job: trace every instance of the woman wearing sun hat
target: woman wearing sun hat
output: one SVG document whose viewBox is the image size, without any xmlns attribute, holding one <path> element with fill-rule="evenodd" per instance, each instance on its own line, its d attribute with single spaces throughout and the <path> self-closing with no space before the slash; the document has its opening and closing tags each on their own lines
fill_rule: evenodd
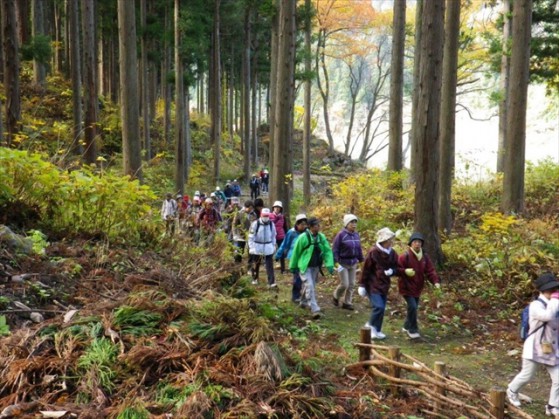
<svg viewBox="0 0 559 419">
<path fill-rule="evenodd" d="M 358 218 L 353 214 L 346 214 L 343 218 L 343 222 L 344 228 L 335 236 L 332 248 L 334 257 L 334 261 L 338 264 L 338 275 L 340 279 L 340 283 L 333 293 L 333 305 L 338 306 L 341 298 L 343 297 L 342 305 L 342 309 L 353 310 L 352 299 L 355 284 L 356 274 L 358 263 L 364 261 L 360 238 L 356 230 Z"/>
<path fill-rule="evenodd" d="M 272 207 L 272 211 L 270 214 L 270 219 L 274 224 L 276 228 L 276 242 L 277 248 L 281 248 L 280 247 L 285 237 L 286 231 L 286 220 L 283 214 L 283 205 L 281 201 L 275 201 Z M 281 273 L 284 274 L 285 272 L 285 257 L 280 257 L 280 265 Z"/>
<path fill-rule="evenodd" d="M 388 227 L 380 229 L 377 233 L 377 242 L 369 251 L 365 260 L 361 274 L 359 287 L 358 291 L 360 296 L 370 298 L 372 309 L 370 320 L 364 325 L 371 328 L 371 337 L 374 339 L 385 339 L 386 335 L 381 331 L 383 322 L 388 293 L 390 288 L 391 276 L 399 274 L 397 265 L 398 261 L 398 256 L 392 247 L 393 241 L 395 235 Z"/>
<path fill-rule="evenodd" d="M 530 331 L 524 343 L 522 357 L 522 369 L 508 385 L 506 392 L 509 402 L 518 408 L 521 404 L 518 392 L 534 377 L 540 366 L 546 367 L 552 382 L 549 396 L 549 400 L 546 406 L 546 415 L 558 417 L 559 413 L 559 348 L 558 344 L 559 316 L 559 283 L 553 273 L 545 273 L 537 278 L 534 282 L 534 286 L 540 293 L 537 299 L 531 302 L 529 308 L 529 327 Z"/>
</svg>

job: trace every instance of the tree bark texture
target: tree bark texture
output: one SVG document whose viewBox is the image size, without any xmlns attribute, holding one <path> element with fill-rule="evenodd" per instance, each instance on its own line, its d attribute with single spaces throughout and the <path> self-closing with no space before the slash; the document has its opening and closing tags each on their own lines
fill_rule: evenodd
<svg viewBox="0 0 559 419">
<path fill-rule="evenodd" d="M 502 5 L 503 24 L 502 45 L 501 65 L 500 74 L 500 92 L 501 96 L 499 102 L 499 134 L 497 156 L 497 164 L 496 171 L 502 173 L 504 169 L 505 143 L 507 120 L 507 98 L 510 70 L 510 54 L 512 21 L 510 17 L 511 9 L 511 0 L 503 0 Z"/>
<path fill-rule="evenodd" d="M 406 0 L 394 1 L 393 26 L 391 68 L 389 119 L 389 137 L 388 170 L 395 171 L 401 171 L 403 164 L 402 152 L 403 110 L 403 81 L 404 59 L 405 35 L 406 9 Z"/>
<path fill-rule="evenodd" d="M 135 9 L 128 7 L 128 0 L 118 0 L 118 19 L 120 70 L 120 107 L 122 123 L 122 137 L 124 173 L 133 178 L 141 178 L 141 160 L 139 126 L 139 103 L 138 80 L 138 69 Z"/>
<path fill-rule="evenodd" d="M 1 6 L 2 30 L 4 62 L 4 82 L 6 99 L 5 110 L 6 114 L 5 118 L 6 132 L 6 145 L 11 145 L 15 135 L 19 130 L 21 115 L 20 84 L 19 77 L 20 64 L 19 57 L 19 47 L 16 23 L 16 12 L 14 0 L 1 0 Z"/>
<path fill-rule="evenodd" d="M 252 148 L 250 130 L 250 77 L 251 73 L 250 69 L 251 59 L 250 61 L 251 39 L 251 13 L 250 8 L 248 5 L 245 10 L 244 23 L 244 40 L 242 60 L 242 75 L 243 79 L 242 84 L 242 102 L 241 106 L 242 110 L 241 116 L 242 136 L 242 141 L 244 145 L 244 173 L 246 183 L 250 178 Z"/>
<path fill-rule="evenodd" d="M 82 0 L 81 4 L 83 32 L 83 75 L 84 79 L 83 86 L 84 92 L 85 122 L 84 131 L 85 149 L 84 154 L 85 162 L 89 164 L 95 164 L 97 156 L 97 148 L 96 144 L 98 112 L 97 69 L 97 60 L 95 34 L 95 22 L 94 3 L 88 0 Z"/>
<path fill-rule="evenodd" d="M 304 123 L 303 146 L 303 196 L 305 209 L 309 208 L 311 195 L 310 172 L 310 153 L 311 131 L 311 81 L 310 77 L 311 69 L 311 33 L 312 29 L 311 20 L 311 0 L 305 0 L 305 71 L 307 78 L 304 83 Z"/>
<path fill-rule="evenodd" d="M 412 108 L 412 126 L 409 134 L 410 142 L 410 181 L 415 183 L 415 178 L 416 164 L 415 160 L 416 156 L 416 147 L 414 129 L 415 131 L 415 121 L 413 116 L 417 114 L 417 107 L 419 96 L 420 70 L 421 58 L 421 51 L 422 21 L 424 0 L 417 0 L 416 4 L 415 23 L 415 42 L 413 74 Z"/>
<path fill-rule="evenodd" d="M 184 186 L 186 179 L 185 173 L 186 171 L 185 134 L 185 128 L 183 125 L 184 120 L 182 116 L 184 109 L 183 65 L 180 53 L 181 38 L 180 27 L 180 0 L 175 0 L 174 5 L 174 39 L 175 43 L 174 47 L 175 63 L 175 157 L 176 161 L 175 168 L 175 192 L 184 193 Z"/>
<path fill-rule="evenodd" d="M 276 99 L 275 136 L 273 152 L 274 156 L 273 160 L 274 164 L 271 171 L 271 197 L 270 201 L 280 200 L 283 204 L 284 213 L 288 218 L 290 210 L 289 206 L 290 196 L 293 124 L 295 53 L 296 28 L 295 23 L 296 0 L 285 0 L 281 2 L 279 19 L 278 68 Z"/>
<path fill-rule="evenodd" d="M 415 116 L 414 138 L 416 145 L 416 163 L 415 218 L 414 223 L 416 231 L 421 232 L 425 238 L 425 246 L 427 251 L 436 263 L 441 262 L 443 257 L 438 232 L 438 224 L 436 214 L 438 214 L 438 180 L 439 158 L 439 123 L 444 33 L 444 0 L 425 0 L 423 8 L 423 16 L 421 29 L 420 76 L 418 88 L 418 101 Z"/>
<path fill-rule="evenodd" d="M 213 44 L 213 64 L 212 75 L 213 95 L 211 117 L 211 131 L 212 143 L 214 147 L 214 180 L 217 185 L 220 179 L 220 168 L 221 136 L 221 68 L 220 45 L 220 8 L 221 0 L 214 0 L 214 11 Z"/>
<path fill-rule="evenodd" d="M 524 177 L 525 155 L 527 94 L 529 78 L 529 66 L 533 0 L 515 0 L 513 4 L 512 43 L 509 87 L 507 95 L 508 106 L 505 148 L 502 208 L 505 213 L 522 213 L 524 209 Z"/>
<path fill-rule="evenodd" d="M 150 161 L 152 156 L 151 145 L 150 122 L 151 124 L 150 111 L 150 87 L 149 89 L 150 83 L 148 70 L 147 45 L 146 17 L 147 13 L 147 7 L 146 0 L 140 0 L 140 20 L 142 27 L 142 34 L 140 43 L 141 53 L 141 88 L 142 98 L 141 102 L 143 129 L 143 145 L 145 153 L 145 160 Z M 134 13 L 132 9 L 130 13 Z"/>
<path fill-rule="evenodd" d="M 45 35 L 45 7 L 44 0 L 32 0 L 32 5 L 31 9 L 32 13 L 31 19 L 32 23 L 32 36 L 34 40 Z M 46 64 L 40 61 L 36 58 L 33 59 L 33 80 L 36 85 L 44 88 L 46 79 Z"/>
<path fill-rule="evenodd" d="M 461 5 L 459 1 L 446 0 L 447 9 L 445 19 L 445 35 L 443 61 L 443 69 L 441 95 L 440 136 L 440 155 L 439 186 L 439 209 L 438 216 L 439 226 L 446 234 L 450 234 L 452 223 L 451 204 L 452 182 L 454 177 L 455 161 L 455 131 L 457 72 L 458 54 L 460 27 L 460 11 Z"/>
<path fill-rule="evenodd" d="M 82 96 L 81 94 L 82 78 L 80 46 L 79 13 L 79 0 L 68 0 L 69 25 L 70 63 L 72 87 L 72 100 L 73 126 L 72 153 L 80 156 L 83 152 L 82 139 L 83 135 L 82 130 L 83 125 L 82 120 Z"/>
</svg>

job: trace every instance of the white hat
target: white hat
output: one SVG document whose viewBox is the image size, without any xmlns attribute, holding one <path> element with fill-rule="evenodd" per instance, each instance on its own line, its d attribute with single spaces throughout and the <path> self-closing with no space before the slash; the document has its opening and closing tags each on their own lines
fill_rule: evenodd
<svg viewBox="0 0 559 419">
<path fill-rule="evenodd" d="M 307 220 L 307 218 L 306 214 L 298 214 L 295 219 L 295 221 L 296 223 L 302 220 Z"/>
<path fill-rule="evenodd" d="M 272 207 L 272 208 L 275 207 L 279 207 L 283 209 L 283 206 L 281 201 L 275 201 Z"/>
<path fill-rule="evenodd" d="M 196 202 L 200 202 L 200 197 L 198 196 L 194 196 L 193 201 Z"/>
<path fill-rule="evenodd" d="M 261 211 L 261 217 L 268 218 L 270 215 L 270 209 L 266 208 L 263 208 Z"/>
<path fill-rule="evenodd" d="M 218 186 L 217 185 L 215 190 L 217 191 L 220 191 L 220 187 Z"/>
<path fill-rule="evenodd" d="M 357 221 L 359 219 L 353 214 L 345 214 L 343 218 L 343 223 L 344 227 L 347 227 L 348 224 L 353 221 Z"/>
<path fill-rule="evenodd" d="M 210 195 L 211 197 L 215 197 L 216 195 L 216 194 L 212 192 Z"/>
<path fill-rule="evenodd" d="M 268 174 L 269 173 L 267 169 L 266 168 L 263 172 L 263 173 Z"/>
<path fill-rule="evenodd" d="M 195 191 L 194 196 L 200 196 L 200 191 Z"/>
<path fill-rule="evenodd" d="M 206 198 L 204 202 L 209 204 L 213 204 L 213 200 L 210 198 Z"/>
<path fill-rule="evenodd" d="M 388 228 L 387 227 L 380 229 L 377 233 L 377 241 L 378 243 L 382 243 L 395 237 L 395 233 L 394 233 Z"/>
</svg>

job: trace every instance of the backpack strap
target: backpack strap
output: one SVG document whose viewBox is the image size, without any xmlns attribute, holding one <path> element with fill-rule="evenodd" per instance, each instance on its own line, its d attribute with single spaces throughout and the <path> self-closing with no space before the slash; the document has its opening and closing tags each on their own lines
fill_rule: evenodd
<svg viewBox="0 0 559 419">
<path fill-rule="evenodd" d="M 526 339 L 539 330 L 543 328 L 547 325 L 547 322 L 542 322 L 539 326 L 532 331 L 530 331 L 526 337 Z M 544 308 L 547 308 L 547 304 L 545 301 L 538 297 L 535 301 L 539 301 L 543 304 Z"/>
</svg>

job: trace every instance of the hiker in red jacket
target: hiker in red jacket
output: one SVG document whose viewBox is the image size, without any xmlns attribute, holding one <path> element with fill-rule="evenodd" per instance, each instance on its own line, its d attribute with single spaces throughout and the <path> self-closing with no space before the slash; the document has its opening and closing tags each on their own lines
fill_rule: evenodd
<svg viewBox="0 0 559 419">
<path fill-rule="evenodd" d="M 405 298 L 407 305 L 407 314 L 403 329 L 411 339 L 416 339 L 420 337 L 418 326 L 417 317 L 420 295 L 424 287 L 426 279 L 438 288 L 440 287 L 440 280 L 436 272 L 433 264 L 431 260 L 423 250 L 424 237 L 420 233 L 414 232 L 410 237 L 408 244 L 409 248 L 399 256 L 398 262 L 400 275 L 398 281 L 399 293 Z"/>
</svg>

